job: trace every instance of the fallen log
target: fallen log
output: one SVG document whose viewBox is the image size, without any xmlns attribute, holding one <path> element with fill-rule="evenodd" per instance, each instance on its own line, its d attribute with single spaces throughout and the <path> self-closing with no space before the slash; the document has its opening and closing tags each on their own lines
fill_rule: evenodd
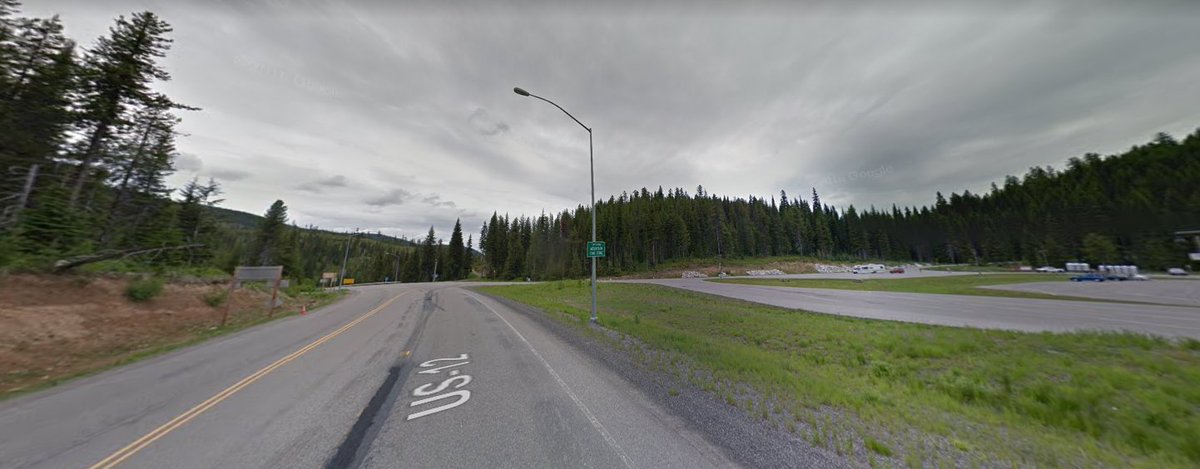
<svg viewBox="0 0 1200 469">
<path fill-rule="evenodd" d="M 53 269 L 55 273 L 59 273 L 84 265 L 111 259 L 126 258 L 132 256 L 177 250 L 190 249 L 205 246 L 202 244 L 188 244 L 185 245 L 155 248 L 135 248 L 123 250 L 107 250 L 96 253 L 78 256 L 71 258 L 59 260 L 54 263 Z"/>
</svg>

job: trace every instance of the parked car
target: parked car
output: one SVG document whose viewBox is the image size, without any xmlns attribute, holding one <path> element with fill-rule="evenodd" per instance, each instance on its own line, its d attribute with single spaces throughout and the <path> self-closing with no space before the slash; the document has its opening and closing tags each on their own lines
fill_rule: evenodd
<svg viewBox="0 0 1200 469">
<path fill-rule="evenodd" d="M 1070 281 L 1077 282 L 1083 282 L 1087 281 L 1094 282 L 1102 282 L 1106 280 L 1105 276 L 1100 274 L 1092 273 L 1080 275 L 1070 277 Z"/>
<path fill-rule="evenodd" d="M 891 269 L 890 268 L 889 273 L 894 274 L 904 274 L 906 270 L 902 267 L 895 267 Z"/>
<path fill-rule="evenodd" d="M 1060 268 L 1049 266 L 1043 266 L 1036 269 L 1034 269 L 1038 272 L 1047 273 L 1061 273 L 1065 270 Z"/>
<path fill-rule="evenodd" d="M 1188 272 L 1181 268 L 1169 268 L 1167 271 L 1168 274 L 1174 276 L 1185 276 L 1189 275 Z"/>
<path fill-rule="evenodd" d="M 1129 277 L 1129 280 L 1143 281 L 1147 281 L 1151 279 L 1148 276 L 1140 274 L 1136 274 Z"/>
</svg>

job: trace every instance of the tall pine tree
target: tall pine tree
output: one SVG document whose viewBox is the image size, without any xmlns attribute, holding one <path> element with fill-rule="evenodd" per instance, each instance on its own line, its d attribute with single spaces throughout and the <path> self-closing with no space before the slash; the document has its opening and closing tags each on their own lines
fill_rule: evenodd
<svg viewBox="0 0 1200 469">
<path fill-rule="evenodd" d="M 463 241 L 461 224 L 460 220 L 456 220 L 449 243 L 447 257 L 447 265 L 445 271 L 447 280 L 455 280 L 465 278 L 467 268 L 465 247 Z"/>
<path fill-rule="evenodd" d="M 287 208 L 282 200 L 276 200 L 265 214 L 256 234 L 254 247 L 251 252 L 253 257 L 251 262 L 262 266 L 279 265 L 285 256 L 285 231 L 288 225 Z"/>
<path fill-rule="evenodd" d="M 133 118 L 132 111 L 138 107 L 160 101 L 171 102 L 151 88 L 152 83 L 170 80 L 170 75 L 156 63 L 164 57 L 172 42 L 167 36 L 173 29 L 153 13 L 147 11 L 133 14 L 130 18 L 119 17 L 107 37 L 101 37 L 88 52 L 81 71 L 81 98 L 78 131 L 85 136 L 77 152 L 78 168 L 71 184 L 70 206 L 76 207 L 85 185 L 89 183 L 96 165 L 109 155 L 108 151 L 116 132 L 121 126 L 129 124 Z"/>
</svg>

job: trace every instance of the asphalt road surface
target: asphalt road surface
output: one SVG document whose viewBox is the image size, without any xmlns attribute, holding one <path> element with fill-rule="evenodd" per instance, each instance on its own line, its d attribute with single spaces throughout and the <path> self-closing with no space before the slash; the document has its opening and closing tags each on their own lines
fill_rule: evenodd
<svg viewBox="0 0 1200 469">
<path fill-rule="evenodd" d="M 0 404 L 0 467 L 127 467 L 132 468 L 295 467 L 724 467 L 733 465 L 723 451 L 605 366 L 580 353 L 530 319 L 490 299 L 450 284 L 360 286 L 349 298 L 306 316 L 292 317 Z"/>
<path fill-rule="evenodd" d="M 1200 281 L 1190 280 L 1115 281 L 1095 282 L 1072 282 L 1065 278 L 1061 282 L 1040 282 L 1020 284 L 988 286 L 988 288 L 1082 297 L 1087 297 L 1121 301 L 1142 302 L 1200 307 Z"/>
<path fill-rule="evenodd" d="M 1179 306 L 1136 305 L 1117 303 L 909 293 L 878 292 L 762 286 L 713 282 L 700 279 L 648 279 L 621 281 L 637 283 L 651 283 L 782 307 L 830 314 L 931 324 L 1037 332 L 1048 331 L 1059 332 L 1089 330 L 1130 331 L 1172 337 L 1187 337 L 1200 339 L 1200 308 Z"/>
</svg>

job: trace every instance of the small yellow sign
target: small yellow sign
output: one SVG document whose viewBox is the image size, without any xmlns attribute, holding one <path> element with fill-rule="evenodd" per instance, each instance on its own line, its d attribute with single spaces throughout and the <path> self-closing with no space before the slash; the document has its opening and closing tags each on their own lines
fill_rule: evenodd
<svg viewBox="0 0 1200 469">
<path fill-rule="evenodd" d="M 354 279 L 352 278 L 346 278 L 344 279 L 343 280 L 343 285 L 351 285 L 355 283 Z"/>
</svg>

